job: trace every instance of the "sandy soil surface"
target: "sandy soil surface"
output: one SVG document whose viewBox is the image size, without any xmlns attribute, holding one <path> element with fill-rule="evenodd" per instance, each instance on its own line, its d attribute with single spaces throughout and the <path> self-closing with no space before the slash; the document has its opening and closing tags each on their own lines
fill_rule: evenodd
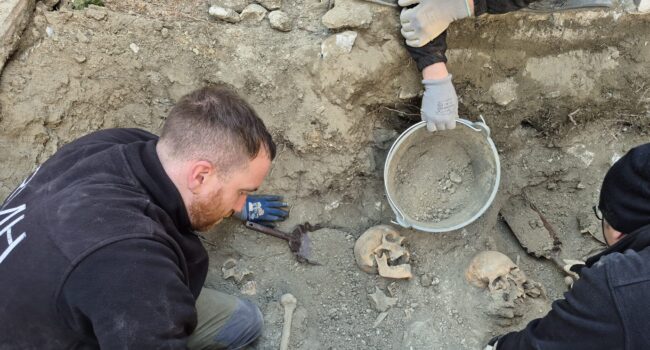
<svg viewBox="0 0 650 350">
<path fill-rule="evenodd" d="M 440 223 L 458 214 L 473 203 L 476 197 L 478 186 L 472 166 L 471 157 L 466 149 L 450 135 L 441 134 L 432 136 L 426 135 L 425 139 L 409 146 L 397 161 L 396 188 L 396 204 L 403 210 L 405 214 L 419 222 L 428 223 Z"/>
<path fill-rule="evenodd" d="M 475 121 L 481 113 L 486 119 L 501 158 L 502 182 L 494 204 L 479 220 L 461 230 L 437 235 L 400 228 L 410 252 L 414 279 L 395 282 L 358 270 L 351 250 L 357 237 L 370 226 L 389 223 L 393 217 L 385 198 L 382 175 L 386 152 L 397 135 L 418 119 L 420 77 L 401 43 L 396 10 L 353 0 L 321 1 L 284 0 L 279 8 L 292 20 L 289 33 L 271 29 L 268 19 L 227 23 L 209 17 L 207 1 L 109 1 L 105 7 L 74 11 L 63 5 L 51 10 L 40 1 L 17 51 L 3 68 L 0 78 L 0 199 L 6 196 L 26 175 L 62 145 L 90 131 L 112 127 L 138 127 L 157 132 L 170 108 L 181 95 L 207 83 L 227 84 L 241 93 L 259 111 L 279 145 L 279 153 L 263 192 L 283 194 L 291 205 L 291 217 L 281 228 L 288 230 L 305 220 L 325 227 L 311 234 L 319 267 L 297 264 L 284 242 L 249 231 L 233 220 L 206 234 L 212 264 L 206 285 L 256 301 L 266 317 L 265 335 L 251 348 L 272 350 L 279 346 L 282 323 L 281 295 L 290 292 L 298 298 L 291 341 L 292 349 L 478 349 L 493 335 L 523 328 L 527 321 L 543 315 L 566 288 L 562 274 L 550 262 L 531 257 L 523 250 L 498 212 L 510 196 L 524 193 L 557 228 L 564 257 L 581 259 L 603 248 L 603 244 L 579 227 L 593 225 L 589 209 L 597 201 L 600 181 L 613 160 L 633 146 L 648 141 L 650 61 L 650 16 L 628 14 L 617 9 L 549 14 L 516 13 L 454 22 L 449 31 L 449 64 L 461 102 L 461 116 Z M 527 276 L 544 287 L 549 298 L 525 298 L 516 313 L 495 312 L 494 301 L 487 291 L 468 284 L 463 274 L 473 256 L 487 249 L 500 251 L 517 263 Z M 228 258 L 253 273 L 240 283 L 224 279 L 221 268 Z M 369 296 L 377 290 L 398 299 L 383 318 Z M 331 44 L 342 31 L 354 31 L 357 35 L 351 50 Z M 321 19 L 331 10 L 339 27 L 327 28 Z M 231 2 L 232 8 L 249 4 L 244 0 Z"/>
</svg>

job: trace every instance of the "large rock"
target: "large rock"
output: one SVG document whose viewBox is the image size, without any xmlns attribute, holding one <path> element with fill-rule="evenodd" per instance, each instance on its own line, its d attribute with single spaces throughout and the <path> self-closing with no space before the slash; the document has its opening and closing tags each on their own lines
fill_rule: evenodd
<svg viewBox="0 0 650 350">
<path fill-rule="evenodd" d="M 250 4 L 241 12 L 240 17 L 242 21 L 258 22 L 262 21 L 265 17 L 268 11 L 263 7 L 257 4 Z"/>
<path fill-rule="evenodd" d="M 209 15 L 217 19 L 227 22 L 232 23 L 238 23 L 241 19 L 239 13 L 232 9 L 228 8 L 221 7 L 216 5 L 214 5 L 209 8 Z"/>
<path fill-rule="evenodd" d="M 322 22 L 328 29 L 357 28 L 368 28 L 372 22 L 373 18 L 371 10 L 366 4 L 353 2 L 337 2 L 337 4 L 322 17 Z"/>
<path fill-rule="evenodd" d="M 210 0 L 210 5 L 215 5 L 221 7 L 232 9 L 238 12 L 240 12 L 244 10 L 245 7 L 249 5 L 251 1 L 247 0 L 212 0 L 211 2 Z"/>
<path fill-rule="evenodd" d="M 282 1 L 280 0 L 257 0 L 257 2 L 268 10 L 271 11 L 276 10 L 281 8 Z"/>
<path fill-rule="evenodd" d="M 498 82 L 494 84 L 490 87 L 489 92 L 494 102 L 504 107 L 516 99 L 516 93 L 518 85 L 513 78 L 509 78 L 504 81 Z"/>
<path fill-rule="evenodd" d="M 33 11 L 35 4 L 34 0 L 0 0 L 0 72 L 2 71 L 5 62 L 15 49 L 22 33 Z"/>
<path fill-rule="evenodd" d="M 288 15 L 282 11 L 277 10 L 273 11 L 269 14 L 269 19 L 271 27 L 275 29 L 280 31 L 287 32 L 292 29 L 292 22 Z"/>
</svg>

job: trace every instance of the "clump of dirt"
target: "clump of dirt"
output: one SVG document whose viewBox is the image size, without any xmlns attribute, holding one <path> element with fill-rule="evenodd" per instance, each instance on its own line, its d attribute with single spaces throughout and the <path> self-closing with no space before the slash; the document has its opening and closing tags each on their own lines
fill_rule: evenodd
<svg viewBox="0 0 650 350">
<path fill-rule="evenodd" d="M 477 186 L 470 156 L 465 148 L 454 137 L 448 136 L 444 133 L 435 133 L 427 137 L 421 142 L 410 146 L 398 161 L 397 166 L 396 193 L 396 202 L 399 208 L 407 215 L 420 222 L 432 222 L 437 223 L 454 217 L 472 201 Z"/>
</svg>

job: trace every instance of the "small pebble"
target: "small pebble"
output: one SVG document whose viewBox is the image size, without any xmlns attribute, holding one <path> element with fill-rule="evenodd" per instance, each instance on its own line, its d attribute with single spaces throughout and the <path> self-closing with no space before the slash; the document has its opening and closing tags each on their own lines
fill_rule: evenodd
<svg viewBox="0 0 650 350">
<path fill-rule="evenodd" d="M 432 285 L 433 281 L 433 276 L 432 276 L 428 274 L 424 274 L 420 279 L 420 284 L 424 287 L 428 287 Z"/>
<path fill-rule="evenodd" d="M 462 177 L 461 179 L 460 175 L 453 171 L 449 173 L 449 176 L 451 181 L 457 184 L 460 184 L 462 181 Z"/>
</svg>

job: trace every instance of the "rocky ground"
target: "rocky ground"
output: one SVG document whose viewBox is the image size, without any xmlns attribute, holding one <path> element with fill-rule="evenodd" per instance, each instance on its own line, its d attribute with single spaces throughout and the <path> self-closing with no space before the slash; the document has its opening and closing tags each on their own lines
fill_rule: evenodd
<svg viewBox="0 0 650 350">
<path fill-rule="evenodd" d="M 650 94 L 650 15 L 628 13 L 628 7 L 550 14 L 523 12 L 468 19 L 452 24 L 449 34 L 449 64 L 461 102 L 461 117 L 472 120 L 484 115 L 501 158 L 502 184 L 493 205 L 479 220 L 461 230 L 440 235 L 400 229 L 410 253 L 414 279 L 396 282 L 358 270 L 352 251 L 356 239 L 370 226 L 389 223 L 394 218 L 384 196 L 382 173 L 387 150 L 398 134 L 417 121 L 420 89 L 418 72 L 401 44 L 397 9 L 353 0 L 321 1 L 259 1 L 259 6 L 249 6 L 250 0 L 135 1 L 113 0 L 100 7 L 72 11 L 68 3 L 39 2 L 17 48 L 0 72 L 0 199 L 6 196 L 26 175 L 62 145 L 90 131 L 112 127 L 138 127 L 157 132 L 170 108 L 181 95 L 207 83 L 227 84 L 241 93 L 259 111 L 279 145 L 279 154 L 263 192 L 283 194 L 291 205 L 291 218 L 281 227 L 288 230 L 305 220 L 325 227 L 311 234 L 319 267 L 296 264 L 285 243 L 247 230 L 233 220 L 208 233 L 211 268 L 206 284 L 257 301 L 265 315 L 266 331 L 254 349 L 278 348 L 282 325 L 281 295 L 290 292 L 298 298 L 291 343 L 293 349 L 478 349 L 493 335 L 522 328 L 528 320 L 541 316 L 566 289 L 562 275 L 550 262 L 527 255 L 498 212 L 511 195 L 525 193 L 557 229 L 564 257 L 584 258 L 604 246 L 587 231 L 597 231 L 589 211 L 597 201 L 600 181 L 612 161 L 633 146 L 648 141 Z M 514 313 L 496 311 L 488 291 L 469 285 L 463 275 L 473 255 L 487 249 L 500 251 L 516 261 L 529 278 L 542 284 L 548 297 L 526 297 Z M 222 266 L 230 258 L 253 273 L 238 283 L 223 277 Z M 369 295 L 378 296 L 377 289 L 397 302 L 383 313 Z M 210 11 L 211 4 L 234 11 Z"/>
</svg>

